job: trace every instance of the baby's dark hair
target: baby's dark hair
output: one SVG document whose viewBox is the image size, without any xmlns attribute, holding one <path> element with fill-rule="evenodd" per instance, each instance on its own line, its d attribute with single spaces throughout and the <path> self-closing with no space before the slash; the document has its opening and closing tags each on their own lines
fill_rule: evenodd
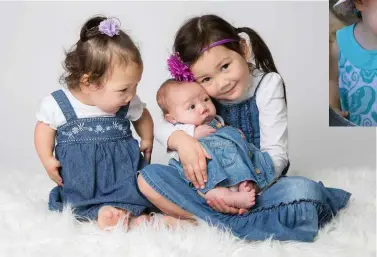
<svg viewBox="0 0 377 257">
<path fill-rule="evenodd" d="M 264 41 L 257 32 L 250 28 L 246 27 L 242 27 L 236 28 L 220 17 L 212 14 L 192 18 L 185 22 L 185 23 L 178 31 L 175 38 L 173 49 L 174 52 L 178 52 L 183 62 L 190 66 L 198 60 L 202 53 L 202 49 L 217 41 L 225 39 L 234 39 L 237 41 L 223 44 L 223 46 L 243 56 L 245 55 L 240 42 L 241 38 L 238 34 L 242 32 L 246 33 L 249 36 L 252 50 L 255 58 L 255 65 L 249 63 L 250 70 L 259 69 L 267 73 L 272 72 L 278 73 L 271 52 Z M 285 85 L 284 87 L 284 96 L 285 94 Z"/>
<path fill-rule="evenodd" d="M 173 87 L 176 87 L 184 83 L 186 82 L 184 82 L 178 81 L 174 79 L 166 79 L 168 80 L 164 81 L 157 92 L 156 98 L 157 102 L 163 113 L 163 115 L 165 115 L 170 112 L 169 111 L 168 98 L 168 94 L 169 90 Z"/>
<path fill-rule="evenodd" d="M 80 85 L 80 80 L 85 73 L 89 76 L 88 81 L 90 83 L 100 84 L 104 82 L 108 71 L 116 64 L 120 64 L 125 66 L 132 63 L 142 66 L 142 61 L 140 53 L 138 49 L 130 37 L 126 33 L 119 29 L 119 34 L 112 37 L 109 36 L 100 32 L 98 27 L 101 22 L 107 19 L 107 17 L 101 16 L 97 16 L 88 20 L 83 26 L 80 33 L 80 38 L 74 46 L 66 53 L 66 57 L 63 65 L 66 72 L 60 77 L 60 82 L 67 85 L 69 89 L 77 89 Z"/>
</svg>

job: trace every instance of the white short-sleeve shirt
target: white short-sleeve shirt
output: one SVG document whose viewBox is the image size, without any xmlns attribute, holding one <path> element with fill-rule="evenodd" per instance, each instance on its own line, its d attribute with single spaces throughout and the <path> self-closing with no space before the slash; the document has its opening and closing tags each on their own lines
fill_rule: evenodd
<svg viewBox="0 0 377 257">
<path fill-rule="evenodd" d="M 38 112 L 36 114 L 37 120 L 49 125 L 52 128 L 56 130 L 56 128 L 66 123 L 66 119 L 59 106 L 52 95 L 48 95 L 42 99 Z M 113 113 L 109 113 L 105 112 L 96 106 L 92 106 L 84 104 L 75 98 L 72 94 L 68 89 L 63 88 L 63 90 L 71 104 L 78 118 L 99 117 L 113 117 L 116 115 Z M 126 116 L 129 120 L 134 121 L 138 120 L 141 116 L 146 105 L 147 104 L 143 103 L 137 95 L 134 96 L 130 102 L 129 108 Z"/>
</svg>

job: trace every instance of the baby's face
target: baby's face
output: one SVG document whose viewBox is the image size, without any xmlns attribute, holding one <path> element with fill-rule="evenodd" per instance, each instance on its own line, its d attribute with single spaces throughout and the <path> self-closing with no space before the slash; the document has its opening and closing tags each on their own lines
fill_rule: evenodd
<svg viewBox="0 0 377 257">
<path fill-rule="evenodd" d="M 94 105 L 98 107 L 102 110 L 109 113 L 115 113 L 123 106 L 128 104 L 135 95 L 138 82 L 141 80 L 142 71 L 142 67 L 135 64 L 130 63 L 127 67 L 115 66 L 109 77 L 103 85 L 97 85 L 91 84 L 93 89 L 89 91 L 89 95 Z"/>
<path fill-rule="evenodd" d="M 215 107 L 210 98 L 206 92 L 200 85 L 195 82 L 188 82 L 180 85 L 180 86 L 172 88 L 168 96 L 168 105 L 169 111 L 167 119 L 173 123 L 179 123 L 190 124 L 198 126 L 209 122 L 215 117 L 216 113 Z"/>
</svg>

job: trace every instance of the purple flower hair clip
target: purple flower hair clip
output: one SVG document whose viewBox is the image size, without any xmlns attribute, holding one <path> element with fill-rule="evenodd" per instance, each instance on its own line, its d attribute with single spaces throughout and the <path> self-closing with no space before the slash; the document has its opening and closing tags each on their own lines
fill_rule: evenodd
<svg viewBox="0 0 377 257">
<path fill-rule="evenodd" d="M 169 71 L 173 77 L 174 78 L 179 81 L 192 82 L 195 80 L 193 75 L 188 66 L 189 65 L 184 64 L 181 59 L 178 52 L 176 53 L 171 55 L 167 61 Z"/>
<path fill-rule="evenodd" d="M 101 34 L 105 34 L 108 36 L 112 37 L 116 35 L 119 35 L 120 27 L 120 22 L 118 19 L 114 18 L 109 18 L 105 20 L 104 20 L 99 24 L 98 29 L 101 33 Z"/>
</svg>

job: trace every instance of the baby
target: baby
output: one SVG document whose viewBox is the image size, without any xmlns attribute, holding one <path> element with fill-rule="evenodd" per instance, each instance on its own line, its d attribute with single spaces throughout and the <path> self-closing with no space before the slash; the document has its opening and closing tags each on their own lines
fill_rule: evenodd
<svg viewBox="0 0 377 257">
<path fill-rule="evenodd" d="M 208 170 L 208 181 L 204 189 L 203 188 L 198 190 L 203 197 L 208 200 L 215 198 L 222 198 L 227 205 L 242 209 L 250 209 L 255 203 L 256 186 L 253 184 L 256 180 L 253 176 L 254 167 L 251 163 L 249 145 L 246 141 L 241 131 L 229 126 L 224 126 L 224 122 L 222 118 L 216 115 L 216 109 L 211 99 L 203 88 L 198 84 L 194 82 L 180 82 L 173 79 L 169 79 L 162 84 L 157 94 L 157 101 L 164 114 L 164 118 L 169 122 L 175 125 L 192 136 L 199 140 L 205 150 L 211 157 L 207 164 Z M 176 152 L 174 152 L 169 164 L 177 168 L 182 178 L 192 185 L 186 178 Z"/>
<path fill-rule="evenodd" d="M 144 104 L 136 94 L 137 86 L 142 77 L 143 65 L 140 53 L 130 37 L 120 29 L 119 19 L 97 16 L 88 20 L 81 29 L 80 37 L 74 47 L 67 53 L 64 61 L 66 72 L 63 76 L 66 87 L 56 91 L 44 98 L 37 114 L 38 122 L 35 129 L 35 144 L 38 155 L 49 176 L 58 185 L 51 190 L 49 198 L 49 209 L 55 211 L 63 211 L 64 206 L 71 206 L 75 217 L 80 220 L 96 220 L 99 228 L 104 229 L 115 226 L 121 220 L 127 229 L 130 225 L 136 225 L 149 218 L 144 213 L 148 207 L 153 207 L 147 199 L 139 192 L 136 181 L 137 172 L 149 163 L 153 144 L 153 121 Z M 140 138 L 140 148 L 138 142 L 132 135 L 131 122 Z"/>
</svg>

